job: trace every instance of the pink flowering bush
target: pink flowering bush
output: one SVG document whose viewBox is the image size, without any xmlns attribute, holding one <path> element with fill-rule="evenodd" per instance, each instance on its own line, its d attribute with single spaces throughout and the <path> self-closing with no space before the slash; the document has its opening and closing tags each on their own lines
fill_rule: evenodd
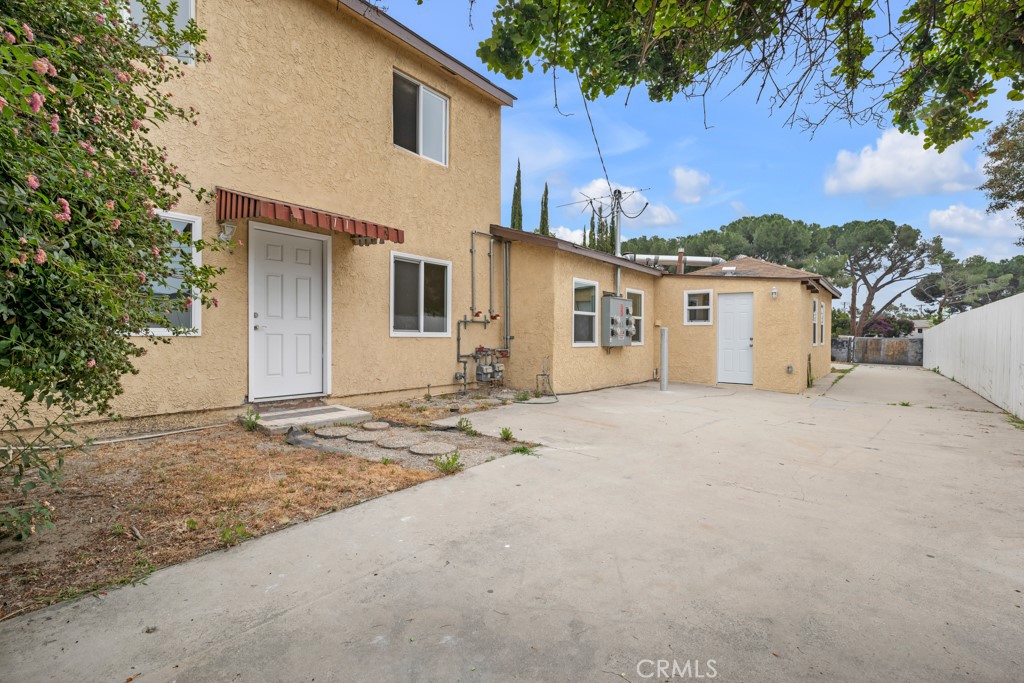
<svg viewBox="0 0 1024 683">
<path fill-rule="evenodd" d="M 175 120 L 196 124 L 196 112 L 172 104 L 169 89 L 185 73 L 178 61 L 164 56 L 189 54 L 200 66 L 208 57 L 197 50 L 205 36 L 193 22 L 181 31 L 174 27 L 173 6 L 161 9 L 157 0 L 142 0 L 131 15 L 128 0 L 5 0 L 0 6 L 0 259 L 0 532 L 26 536 L 50 523 L 51 507 L 31 491 L 41 485 L 58 489 L 63 452 L 54 447 L 76 444 L 69 431 L 73 423 L 87 415 L 112 415 L 111 401 L 122 392 L 121 377 L 136 372 L 133 361 L 147 350 L 132 337 L 157 327 L 169 328 L 174 306 L 213 305 L 214 278 L 221 270 L 184 259 L 176 231 L 158 212 L 172 208 L 186 192 L 203 201 L 208 193 L 191 185 L 147 135 L 153 124 Z M 151 287 L 181 282 L 178 297 L 154 297 Z"/>
</svg>

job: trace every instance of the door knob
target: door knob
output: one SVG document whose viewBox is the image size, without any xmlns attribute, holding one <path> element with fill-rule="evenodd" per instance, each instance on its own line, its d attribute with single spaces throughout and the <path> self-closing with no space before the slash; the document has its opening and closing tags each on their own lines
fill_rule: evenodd
<svg viewBox="0 0 1024 683">
<path fill-rule="evenodd" d="M 260 326 L 259 324 L 255 324 L 253 327 L 254 330 L 256 331 L 260 330 Z"/>
</svg>

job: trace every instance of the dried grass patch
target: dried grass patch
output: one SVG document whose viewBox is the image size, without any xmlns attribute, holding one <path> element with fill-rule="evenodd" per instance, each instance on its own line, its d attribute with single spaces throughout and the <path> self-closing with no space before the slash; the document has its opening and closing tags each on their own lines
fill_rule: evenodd
<svg viewBox="0 0 1024 683">
<path fill-rule="evenodd" d="M 95 446 L 67 457 L 63 493 L 39 490 L 57 507 L 56 530 L 45 530 L 27 541 L 0 540 L 0 618 L 107 586 L 134 582 L 148 575 L 153 569 L 190 559 L 250 535 L 256 536 L 437 477 L 438 473 L 374 463 L 350 456 L 285 445 L 281 438 L 252 433 L 233 426 L 153 439 Z"/>
</svg>

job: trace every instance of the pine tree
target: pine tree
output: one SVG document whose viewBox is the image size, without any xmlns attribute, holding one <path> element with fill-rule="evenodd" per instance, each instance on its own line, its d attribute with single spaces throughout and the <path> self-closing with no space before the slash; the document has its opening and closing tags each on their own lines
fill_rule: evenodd
<svg viewBox="0 0 1024 683">
<path fill-rule="evenodd" d="M 545 235 L 550 235 L 548 211 L 548 199 L 549 195 L 547 182 L 545 183 L 544 190 L 542 195 L 539 225 L 536 231 L 538 234 Z"/>
<path fill-rule="evenodd" d="M 519 160 L 517 160 L 517 172 L 513 191 L 511 215 L 510 228 L 516 230 L 522 230 L 523 217 L 522 206 L 522 194 L 521 169 Z"/>
<path fill-rule="evenodd" d="M 595 221 L 595 217 L 593 213 L 592 213 L 590 221 L 589 232 L 589 246 L 592 250 L 596 248 L 596 238 Z"/>
</svg>

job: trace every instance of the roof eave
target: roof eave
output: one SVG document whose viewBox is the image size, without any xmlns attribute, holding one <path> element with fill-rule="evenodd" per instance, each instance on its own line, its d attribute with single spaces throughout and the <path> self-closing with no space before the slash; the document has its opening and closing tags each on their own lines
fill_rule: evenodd
<svg viewBox="0 0 1024 683">
<path fill-rule="evenodd" d="M 354 14 L 371 23 L 400 41 L 408 45 L 451 73 L 461 78 L 495 99 L 505 106 L 511 106 L 517 98 L 507 91 L 494 84 L 481 74 L 417 34 L 378 8 L 361 0 L 336 0 L 339 6 L 344 7 Z"/>
<path fill-rule="evenodd" d="M 553 237 L 504 227 L 492 224 L 489 229 L 492 235 L 510 241 L 517 241 L 558 250 L 647 274 L 660 277 L 665 273 L 658 269 L 641 265 L 624 258 L 586 248 L 572 242 Z"/>
</svg>

